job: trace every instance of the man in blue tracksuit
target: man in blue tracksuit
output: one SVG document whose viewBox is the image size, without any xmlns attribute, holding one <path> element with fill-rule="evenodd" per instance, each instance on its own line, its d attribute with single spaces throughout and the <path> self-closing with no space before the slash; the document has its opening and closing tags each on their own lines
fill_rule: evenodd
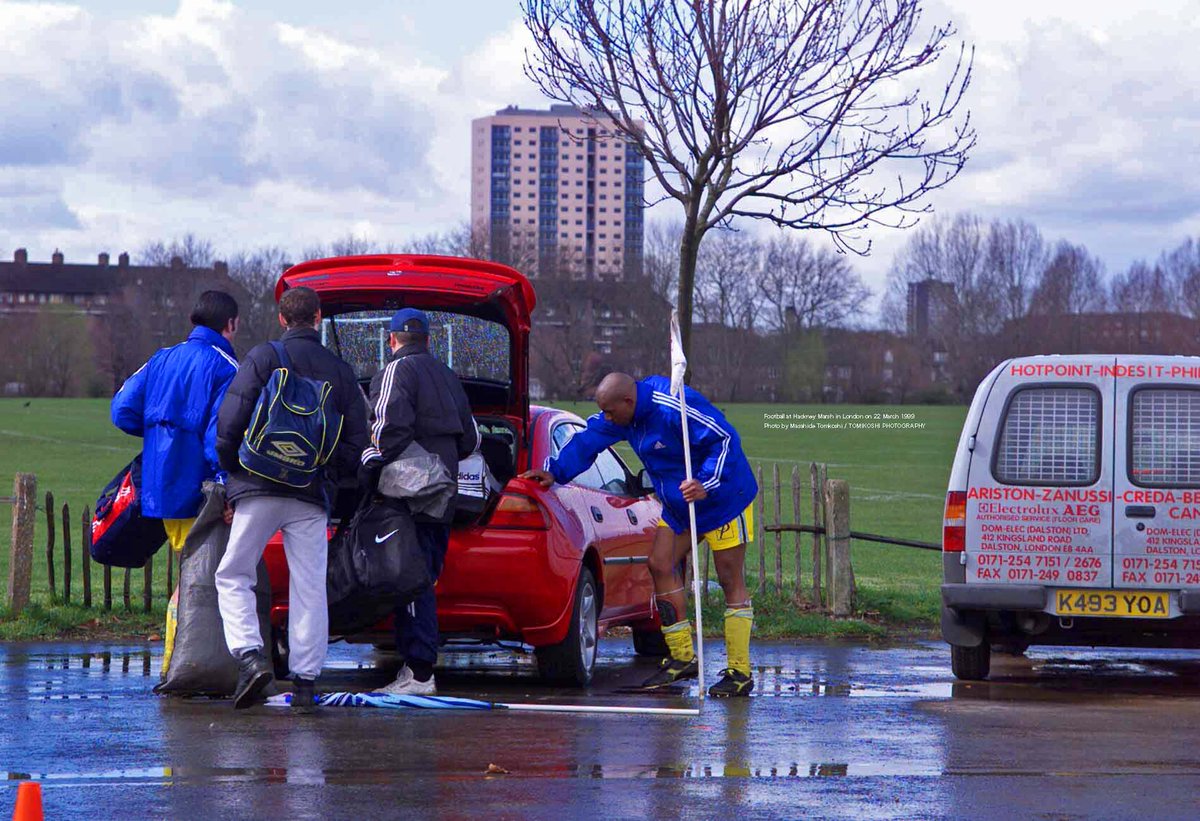
<svg viewBox="0 0 1200 821">
<path fill-rule="evenodd" d="M 644 465 L 663 508 L 649 560 L 664 637 L 671 653 L 658 672 L 642 685 L 653 690 L 687 678 L 695 678 L 698 673 L 687 610 L 683 569 L 691 546 L 688 504 L 695 502 L 697 535 L 709 543 L 727 604 L 724 621 L 728 667 L 709 691 L 712 696 L 748 696 L 753 687 L 748 654 L 753 612 L 744 577 L 745 545 L 753 539 L 753 501 L 759 490 L 736 431 L 719 410 L 698 392 L 685 388 L 694 479 L 686 479 L 680 401 L 670 394 L 670 380 L 657 375 L 638 382 L 625 373 L 612 373 L 599 384 L 595 399 L 602 412 L 589 418 L 586 430 L 575 435 L 545 467 L 522 475 L 549 487 L 555 482 L 566 483 L 590 467 L 598 454 L 619 441 L 628 441 Z"/>
<path fill-rule="evenodd" d="M 111 402 L 111 417 L 114 425 L 126 433 L 144 438 L 142 472 L 142 512 L 146 517 L 163 519 L 172 550 L 180 550 L 202 505 L 202 482 L 216 478 L 220 470 L 215 446 L 217 411 L 238 367 L 232 342 L 238 327 L 238 305 L 231 295 L 212 289 L 201 294 L 190 316 L 194 327 L 185 342 L 157 351 L 144 366 L 128 378 Z"/>
</svg>

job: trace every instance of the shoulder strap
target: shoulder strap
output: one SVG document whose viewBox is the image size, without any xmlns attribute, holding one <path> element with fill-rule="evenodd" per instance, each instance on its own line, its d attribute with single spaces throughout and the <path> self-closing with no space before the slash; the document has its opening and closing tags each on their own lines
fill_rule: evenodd
<svg viewBox="0 0 1200 821">
<path fill-rule="evenodd" d="M 275 351 L 279 359 L 281 367 L 290 371 L 291 367 L 290 360 L 286 352 L 285 344 L 281 341 L 271 341 L 270 344 Z"/>
</svg>

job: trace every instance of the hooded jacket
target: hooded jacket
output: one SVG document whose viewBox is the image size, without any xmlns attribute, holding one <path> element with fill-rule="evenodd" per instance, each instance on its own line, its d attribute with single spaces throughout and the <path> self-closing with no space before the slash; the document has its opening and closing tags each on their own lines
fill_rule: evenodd
<svg viewBox="0 0 1200 821">
<path fill-rule="evenodd" d="M 678 487 L 686 478 L 680 404 L 679 399 L 670 394 L 670 380 L 661 376 L 653 376 L 637 383 L 636 405 L 633 419 L 627 427 L 610 423 L 600 413 L 589 417 L 586 428 L 572 437 L 557 455 L 547 461 L 546 468 L 559 483 L 566 483 L 591 466 L 599 452 L 621 441 L 628 441 L 649 474 L 658 497 L 663 505 L 663 521 L 676 533 L 685 533 L 689 525 L 688 505 Z M 733 520 L 752 503 L 758 492 L 758 487 L 736 431 L 719 410 L 698 392 L 685 387 L 689 424 L 689 436 L 694 478 L 702 483 L 708 495 L 695 504 L 698 536 L 717 529 Z"/>
<path fill-rule="evenodd" d="M 201 489 L 203 481 L 217 478 L 220 468 L 215 446 L 218 408 L 238 368 L 233 347 L 225 337 L 205 326 L 195 326 L 183 343 L 157 351 L 145 365 L 127 379 L 110 404 L 113 424 L 126 433 L 144 438 L 141 497 L 143 515 L 150 518 L 183 519 L 197 516 L 203 500 Z"/>
</svg>

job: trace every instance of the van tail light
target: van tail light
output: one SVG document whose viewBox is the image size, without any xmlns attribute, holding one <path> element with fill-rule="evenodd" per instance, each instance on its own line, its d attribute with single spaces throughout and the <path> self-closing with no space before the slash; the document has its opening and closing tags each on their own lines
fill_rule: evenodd
<svg viewBox="0 0 1200 821">
<path fill-rule="evenodd" d="M 952 491 L 947 493 L 945 505 L 942 546 L 943 552 L 961 552 L 965 551 L 967 493 L 962 491 Z"/>
<path fill-rule="evenodd" d="M 535 498 L 524 494 L 512 492 L 504 492 L 499 499 L 488 523 L 490 528 L 534 530 L 549 530 L 549 519 L 545 509 Z"/>
</svg>

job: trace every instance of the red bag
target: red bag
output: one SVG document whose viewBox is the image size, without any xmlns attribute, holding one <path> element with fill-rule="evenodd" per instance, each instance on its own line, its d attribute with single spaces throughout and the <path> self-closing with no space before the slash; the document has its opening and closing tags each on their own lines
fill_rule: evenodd
<svg viewBox="0 0 1200 821">
<path fill-rule="evenodd" d="M 109 482 L 97 500 L 91 528 L 91 556 L 97 562 L 111 566 L 134 568 L 143 567 L 166 540 L 166 533 L 161 519 L 144 518 L 141 511 L 140 488 L 142 454 L 140 454 Z"/>
</svg>

